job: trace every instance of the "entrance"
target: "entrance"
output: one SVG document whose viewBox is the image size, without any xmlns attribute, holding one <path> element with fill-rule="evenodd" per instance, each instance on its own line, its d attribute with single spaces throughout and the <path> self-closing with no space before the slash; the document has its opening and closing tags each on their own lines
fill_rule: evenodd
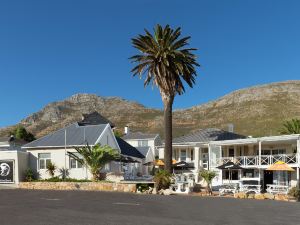
<svg viewBox="0 0 300 225">
<path fill-rule="evenodd" d="M 267 184 L 273 184 L 273 171 L 269 171 L 265 170 L 264 173 L 264 189 L 268 188 L 267 187 Z"/>
</svg>

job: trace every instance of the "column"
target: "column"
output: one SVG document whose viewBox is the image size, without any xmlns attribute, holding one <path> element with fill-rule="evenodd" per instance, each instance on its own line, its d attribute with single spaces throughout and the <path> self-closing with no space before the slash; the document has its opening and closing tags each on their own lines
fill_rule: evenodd
<svg viewBox="0 0 300 225">
<path fill-rule="evenodd" d="M 199 172 L 200 164 L 199 166 L 200 158 L 200 148 L 198 147 L 194 147 L 194 158 L 195 174 L 195 182 L 198 182 L 199 177 L 197 176 L 199 176 Z"/>
<path fill-rule="evenodd" d="M 259 155 L 258 160 L 259 160 L 258 164 L 259 172 L 259 185 L 261 185 L 261 150 L 262 146 L 261 145 L 261 141 L 258 142 L 259 148 Z"/>
<path fill-rule="evenodd" d="M 298 165 L 296 169 L 297 171 L 297 187 L 298 187 L 300 186 L 299 175 L 300 160 L 300 135 L 297 141 L 297 150 L 296 154 L 297 160 Z"/>
</svg>

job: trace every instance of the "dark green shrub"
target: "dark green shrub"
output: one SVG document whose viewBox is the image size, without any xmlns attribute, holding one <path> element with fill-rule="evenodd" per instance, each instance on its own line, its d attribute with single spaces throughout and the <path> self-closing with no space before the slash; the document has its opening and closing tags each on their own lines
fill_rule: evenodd
<svg viewBox="0 0 300 225">
<path fill-rule="evenodd" d="M 34 180 L 35 176 L 34 175 L 34 171 L 30 168 L 28 168 L 25 172 L 25 181 L 30 182 Z"/>
<path fill-rule="evenodd" d="M 288 195 L 295 198 L 299 201 L 300 199 L 300 189 L 298 187 L 294 187 L 290 189 L 288 193 Z"/>
<path fill-rule="evenodd" d="M 166 189 L 168 189 L 170 186 L 171 182 L 171 178 L 172 176 L 168 171 L 164 170 L 160 170 L 156 171 L 156 172 L 154 176 L 154 179 L 153 179 L 155 183 L 156 187 L 157 190 Z"/>
</svg>

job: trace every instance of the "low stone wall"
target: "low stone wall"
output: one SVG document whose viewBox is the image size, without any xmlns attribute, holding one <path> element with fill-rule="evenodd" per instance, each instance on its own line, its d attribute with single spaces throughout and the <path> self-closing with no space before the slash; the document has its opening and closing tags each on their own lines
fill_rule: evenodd
<svg viewBox="0 0 300 225">
<path fill-rule="evenodd" d="M 19 184 L 19 188 L 24 189 L 28 189 L 49 190 L 73 190 L 94 191 L 108 191 L 125 192 L 129 192 L 133 193 L 136 192 L 136 184 L 125 183 L 115 183 L 95 182 L 20 182 Z"/>
<path fill-rule="evenodd" d="M 272 194 L 268 193 L 258 194 L 247 194 L 243 192 L 241 192 L 234 194 L 235 199 L 236 198 L 245 199 L 253 199 L 262 200 L 266 199 L 271 200 L 290 201 L 296 201 L 296 199 L 292 198 L 287 195 L 283 194 Z"/>
</svg>

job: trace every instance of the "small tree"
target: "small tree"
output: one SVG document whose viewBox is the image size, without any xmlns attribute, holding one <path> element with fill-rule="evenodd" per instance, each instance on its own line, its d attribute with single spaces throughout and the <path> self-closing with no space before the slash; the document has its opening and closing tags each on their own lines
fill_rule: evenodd
<svg viewBox="0 0 300 225">
<path fill-rule="evenodd" d="M 171 178 L 172 176 L 168 171 L 164 170 L 159 170 L 155 173 L 153 181 L 154 179 L 155 185 L 157 190 L 165 189 L 169 188 L 171 182 Z"/>
<path fill-rule="evenodd" d="M 35 138 L 33 134 L 29 132 L 22 126 L 19 126 L 11 132 L 10 133 L 12 136 L 13 134 L 15 138 L 24 140 L 28 142 L 30 142 L 34 140 L 35 140 Z"/>
<path fill-rule="evenodd" d="M 57 168 L 56 165 L 51 162 L 49 163 L 48 163 L 46 167 L 47 169 L 47 171 L 52 178 L 54 177 L 56 168 Z"/>
<path fill-rule="evenodd" d="M 76 151 L 80 154 L 78 155 L 68 151 L 68 155 L 76 160 L 80 163 L 88 167 L 93 177 L 94 182 L 95 181 L 100 179 L 99 174 L 102 168 L 108 163 L 119 158 L 119 152 L 109 146 L 105 145 L 106 146 L 101 146 L 98 144 L 92 147 L 87 144 L 86 146 L 82 147 L 75 147 Z"/>
<path fill-rule="evenodd" d="M 283 124 L 283 126 L 280 131 L 281 134 L 300 134 L 300 119 L 295 119 L 297 118 L 293 119 L 292 119 L 288 121 L 285 121 Z"/>
<path fill-rule="evenodd" d="M 216 172 L 208 170 L 203 170 L 199 172 L 199 175 L 204 179 L 207 184 L 207 185 L 206 189 L 208 194 L 210 195 L 212 194 L 212 190 L 211 185 L 212 181 L 216 176 L 217 175 Z"/>
</svg>

